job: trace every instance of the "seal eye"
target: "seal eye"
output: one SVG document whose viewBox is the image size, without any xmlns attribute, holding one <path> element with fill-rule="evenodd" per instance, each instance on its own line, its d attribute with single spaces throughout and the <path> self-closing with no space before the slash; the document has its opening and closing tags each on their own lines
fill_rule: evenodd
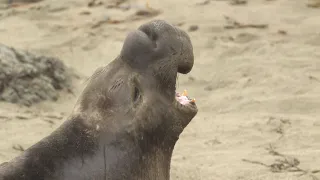
<svg viewBox="0 0 320 180">
<path fill-rule="evenodd" d="M 141 95 L 139 90 L 136 86 L 134 89 L 133 96 L 133 101 L 136 102 L 140 99 Z"/>
</svg>

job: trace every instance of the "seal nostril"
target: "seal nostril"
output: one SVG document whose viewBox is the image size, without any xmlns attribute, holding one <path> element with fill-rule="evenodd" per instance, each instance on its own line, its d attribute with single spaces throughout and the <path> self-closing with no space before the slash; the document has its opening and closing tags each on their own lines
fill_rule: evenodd
<svg viewBox="0 0 320 180">
<path fill-rule="evenodd" d="M 149 37 L 152 41 L 156 41 L 158 39 L 158 35 L 154 33 L 151 33 L 148 35 Z"/>
<path fill-rule="evenodd" d="M 138 88 L 136 86 L 134 89 L 133 97 L 133 101 L 136 102 L 140 97 L 140 92 Z"/>
<path fill-rule="evenodd" d="M 153 48 L 157 48 L 157 41 L 158 37 L 157 34 L 153 33 L 146 33 L 150 40 L 151 40 L 153 47 Z"/>
<path fill-rule="evenodd" d="M 153 48 L 157 48 L 157 45 L 158 35 L 152 31 L 148 28 L 144 29 L 142 29 L 142 32 L 144 32 L 152 42 Z"/>
<path fill-rule="evenodd" d="M 152 43 L 154 48 L 157 48 L 157 41 L 158 37 L 157 34 L 153 34 L 150 39 L 151 39 Z"/>
</svg>

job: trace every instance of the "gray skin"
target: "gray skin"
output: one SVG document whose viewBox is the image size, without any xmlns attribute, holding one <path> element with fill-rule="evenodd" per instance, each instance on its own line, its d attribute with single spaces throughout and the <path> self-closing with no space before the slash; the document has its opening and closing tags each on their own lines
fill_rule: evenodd
<svg viewBox="0 0 320 180">
<path fill-rule="evenodd" d="M 13 160 L 0 166 L 0 180 L 116 180 L 169 180 L 171 156 L 176 142 L 184 129 L 198 112 L 196 104 L 181 105 L 175 98 L 177 73 L 185 74 L 191 71 L 194 61 L 192 44 L 188 35 L 183 31 L 161 20 L 155 20 L 141 26 L 127 36 L 120 54 L 116 59 L 106 66 L 99 69 L 93 74 L 83 92 L 80 96 L 72 113 L 69 117 L 57 130 L 34 145 Z"/>
</svg>

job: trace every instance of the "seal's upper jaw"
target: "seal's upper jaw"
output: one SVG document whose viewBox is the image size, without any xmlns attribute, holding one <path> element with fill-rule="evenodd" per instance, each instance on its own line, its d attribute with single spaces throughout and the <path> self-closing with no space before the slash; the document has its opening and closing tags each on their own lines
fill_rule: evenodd
<svg viewBox="0 0 320 180">
<path fill-rule="evenodd" d="M 184 74 L 185 74 L 189 73 L 192 69 L 194 62 L 193 48 L 192 45 L 191 41 L 189 37 L 186 33 L 186 32 L 180 30 L 181 35 L 180 36 L 182 43 L 181 52 L 180 56 L 181 56 L 179 61 L 178 72 Z"/>
</svg>

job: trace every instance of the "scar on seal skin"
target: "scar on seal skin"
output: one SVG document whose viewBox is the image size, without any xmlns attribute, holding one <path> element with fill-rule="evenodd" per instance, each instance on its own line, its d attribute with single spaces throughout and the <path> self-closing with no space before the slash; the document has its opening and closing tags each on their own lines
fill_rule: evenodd
<svg viewBox="0 0 320 180">
<path fill-rule="evenodd" d="M 84 90 L 80 96 L 72 113 L 66 121 L 54 132 L 37 143 L 9 162 L 0 165 L 0 180 L 145 180 L 169 180 L 171 156 L 176 142 L 184 129 L 194 117 L 198 111 L 194 100 L 189 99 L 186 93 L 176 93 L 176 81 L 178 73 L 186 74 L 190 72 L 194 63 L 193 48 L 189 36 L 183 31 L 162 20 L 155 20 L 140 26 L 137 30 L 130 32 L 126 38 L 119 56 L 107 66 L 100 68 L 93 74 Z"/>
</svg>

